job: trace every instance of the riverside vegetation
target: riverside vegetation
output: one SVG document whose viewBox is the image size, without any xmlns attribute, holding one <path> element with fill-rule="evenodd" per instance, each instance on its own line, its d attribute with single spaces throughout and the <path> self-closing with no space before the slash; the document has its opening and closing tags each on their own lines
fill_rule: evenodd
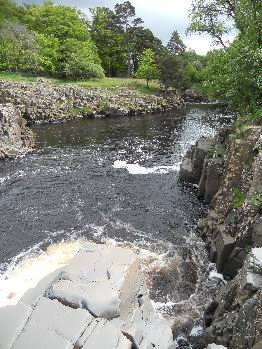
<svg viewBox="0 0 262 349">
<path fill-rule="evenodd" d="M 14 156 L 30 149 L 33 145 L 32 134 L 25 122 L 65 120 L 69 117 L 82 116 L 132 115 L 171 110 L 183 106 L 182 96 L 193 100 L 207 97 L 224 102 L 235 115 L 233 125 L 211 139 L 203 138 L 189 150 L 181 166 L 180 180 L 195 184 L 200 198 L 210 205 L 207 217 L 199 222 L 199 232 L 206 244 L 211 261 L 215 263 L 218 271 L 223 277 L 212 302 L 208 305 L 202 319 L 203 331 L 194 336 L 190 335 L 192 327 L 183 326 L 172 329 L 182 340 L 172 343 L 170 328 L 166 326 L 166 342 L 161 344 L 151 333 L 146 332 L 145 338 L 161 348 L 195 348 L 262 349 L 262 225 L 261 221 L 262 183 L 261 173 L 262 127 L 262 3 L 258 0 L 192 0 L 190 32 L 209 34 L 220 48 L 215 49 L 203 57 L 187 50 L 176 30 L 166 47 L 149 29 L 143 27 L 143 20 L 136 17 L 135 9 L 129 1 L 116 5 L 113 10 L 105 7 L 97 7 L 91 10 L 91 21 L 87 20 L 84 14 L 71 7 L 46 2 L 39 5 L 18 5 L 8 0 L 0 0 L 1 9 L 0 18 L 0 67 L 2 79 L 0 97 L 1 106 L 0 117 L 0 158 Z M 75 304 L 83 295 L 80 286 L 73 295 L 64 288 L 57 288 L 55 293 L 50 293 L 57 283 L 76 281 L 64 277 L 54 278 L 41 289 L 37 288 L 37 311 L 46 301 L 55 309 L 57 299 Z M 141 340 L 134 329 L 139 322 L 141 331 L 145 329 L 139 308 L 131 311 L 139 315 L 135 324 L 127 317 L 128 331 L 118 324 L 116 336 L 124 348 L 143 347 Z M 22 309 L 22 320 L 30 318 L 31 304 L 29 309 Z M 230 44 L 226 39 L 233 27 L 235 38 Z M 83 347 L 89 340 L 90 332 L 79 345 Z M 11 336 L 6 339 L 10 345 L 17 339 Z M 156 315 L 150 311 L 150 324 Z M 135 293 L 131 296 L 137 300 L 141 294 Z M 24 344 L 29 339 L 24 332 Z M 67 343 L 70 347 L 72 339 L 68 338 Z M 84 329 L 88 332 L 90 321 Z M 31 333 L 33 326 L 26 329 Z"/>
</svg>

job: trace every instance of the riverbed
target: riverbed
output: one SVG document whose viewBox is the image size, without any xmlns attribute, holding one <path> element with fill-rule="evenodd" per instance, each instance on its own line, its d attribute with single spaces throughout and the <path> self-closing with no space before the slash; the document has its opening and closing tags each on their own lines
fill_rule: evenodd
<svg viewBox="0 0 262 349">
<path fill-rule="evenodd" d="M 172 313 L 176 305 L 189 299 L 196 293 L 203 277 L 201 268 L 205 269 L 207 261 L 202 243 L 195 233 L 196 224 L 204 209 L 196 196 L 192 187 L 184 187 L 178 180 L 179 166 L 188 148 L 202 136 L 212 135 L 228 123 L 228 119 L 216 106 L 206 105 L 190 105 L 185 110 L 175 113 L 125 118 L 87 119 L 72 120 L 64 123 L 33 126 L 36 137 L 37 148 L 34 152 L 23 157 L 2 162 L 0 166 L 0 287 L 1 305 L 14 304 L 24 291 L 35 284 L 41 277 L 65 263 L 81 246 L 81 241 L 87 240 L 104 243 L 125 245 L 134 249 L 144 259 L 144 267 L 148 274 L 151 296 L 160 311 Z"/>
</svg>

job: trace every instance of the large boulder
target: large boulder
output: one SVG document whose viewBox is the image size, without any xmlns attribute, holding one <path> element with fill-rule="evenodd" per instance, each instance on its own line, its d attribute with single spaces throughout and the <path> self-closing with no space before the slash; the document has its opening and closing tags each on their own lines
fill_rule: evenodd
<svg viewBox="0 0 262 349">
<path fill-rule="evenodd" d="M 26 121 L 22 117 L 21 112 L 12 104 L 0 104 L 0 159 L 7 157 L 13 157 L 24 153 L 30 150 L 33 146 L 33 136 L 32 132 L 26 125 Z"/>
<path fill-rule="evenodd" d="M 134 348 L 149 349 L 153 348 L 168 349 L 173 342 L 173 334 L 168 322 L 162 318 L 156 313 L 149 297 L 139 259 L 132 251 L 128 249 L 87 243 L 71 262 L 70 264 L 56 271 L 40 281 L 36 287 L 28 291 L 15 306 L 0 308 L 0 349 L 33 349 L 37 348 L 62 349 L 113 349 L 129 349 Z"/>
</svg>

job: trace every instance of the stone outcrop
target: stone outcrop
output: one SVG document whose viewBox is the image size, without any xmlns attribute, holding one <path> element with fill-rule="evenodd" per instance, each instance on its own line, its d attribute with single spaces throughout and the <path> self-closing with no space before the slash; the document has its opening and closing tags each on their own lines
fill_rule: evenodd
<svg viewBox="0 0 262 349">
<path fill-rule="evenodd" d="M 28 291 L 20 300 L 17 305 L 0 308 L 0 349 L 44 349 L 48 348 L 65 349 L 114 349 L 129 349 L 134 348 L 149 349 L 153 348 L 168 349 L 173 345 L 173 335 L 169 324 L 155 312 L 148 294 L 138 257 L 131 250 L 115 247 L 105 247 L 104 245 L 86 244 L 69 265 L 56 271 L 41 281 L 35 288 Z"/>
<path fill-rule="evenodd" d="M 202 93 L 199 93 L 201 92 L 190 89 L 188 89 L 184 92 L 183 97 L 185 101 L 185 102 L 190 103 L 205 103 L 209 102 L 209 100 L 207 96 Z"/>
<path fill-rule="evenodd" d="M 262 340 L 262 248 L 257 249 L 253 249 L 245 261 L 243 266 L 235 278 L 230 281 L 226 286 L 219 291 L 213 303 L 208 308 L 206 312 L 206 332 L 206 338 L 207 342 L 214 342 L 225 346 L 229 349 L 239 349 L 260 348 Z"/>
<path fill-rule="evenodd" d="M 226 129 L 222 131 L 214 138 L 203 137 L 199 139 L 197 143 L 190 148 L 185 156 L 181 165 L 179 176 L 180 180 L 184 182 L 188 182 L 197 185 L 199 197 L 203 198 L 206 203 L 210 203 L 219 189 L 222 179 L 224 166 L 225 146 L 224 142 L 227 131 Z"/>
<path fill-rule="evenodd" d="M 12 157 L 23 154 L 28 151 L 33 147 L 33 135 L 29 128 L 26 125 L 26 121 L 22 117 L 20 110 L 12 104 L 0 104 L 0 159 L 8 157 Z"/>
<path fill-rule="evenodd" d="M 175 92 L 165 95 L 142 95 L 128 88 L 121 88 L 116 91 L 112 91 L 108 89 L 87 89 L 68 84 L 64 85 L 57 85 L 49 83 L 47 80 L 40 80 L 33 83 L 21 83 L 9 81 L 0 81 L 0 103 L 13 103 L 21 112 L 26 119 L 31 122 L 43 122 L 60 121 L 77 117 L 92 117 L 119 116 L 129 116 L 150 113 L 156 113 L 167 112 L 183 106 L 183 100 Z"/>
<path fill-rule="evenodd" d="M 262 310 L 262 186 L 262 126 L 253 126 L 240 133 L 224 131 L 212 139 L 199 141 L 188 153 L 181 167 L 180 180 L 197 184 L 199 195 L 210 205 L 208 215 L 199 223 L 199 231 L 206 243 L 211 261 L 216 263 L 217 269 L 229 282 L 225 285 L 218 289 L 213 301 L 207 308 L 205 314 L 205 324 L 206 328 L 204 334 L 206 344 L 221 345 L 229 349 L 253 349 L 262 348 Z M 209 143 L 207 147 L 202 145 Z"/>
</svg>

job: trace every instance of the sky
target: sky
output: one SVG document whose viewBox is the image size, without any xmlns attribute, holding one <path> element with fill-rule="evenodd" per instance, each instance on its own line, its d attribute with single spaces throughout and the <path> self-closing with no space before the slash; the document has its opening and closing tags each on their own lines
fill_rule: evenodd
<svg viewBox="0 0 262 349">
<path fill-rule="evenodd" d="M 130 0 L 135 7 L 137 16 L 143 18 L 145 26 L 152 30 L 153 33 L 162 40 L 165 45 L 167 43 L 174 29 L 178 30 L 182 38 L 188 49 L 193 49 L 200 54 L 205 54 L 208 50 L 212 49 L 212 40 L 207 36 L 201 35 L 196 35 L 186 36 L 185 32 L 189 22 L 188 14 L 192 0 Z M 80 9 L 88 15 L 89 9 L 90 7 L 101 6 L 106 6 L 111 8 L 117 3 L 123 2 L 125 0 L 67 0 L 63 1 L 59 0 L 54 0 L 55 3 L 65 4 L 74 6 Z M 43 2 L 40 0 L 25 0 L 22 2 L 32 2 L 36 3 Z"/>
</svg>

